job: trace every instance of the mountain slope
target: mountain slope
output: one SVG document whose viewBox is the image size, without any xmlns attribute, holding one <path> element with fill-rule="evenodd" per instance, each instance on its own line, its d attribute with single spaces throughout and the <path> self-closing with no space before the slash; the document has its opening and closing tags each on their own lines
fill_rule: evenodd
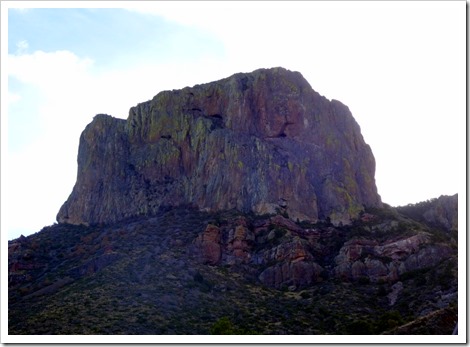
<svg viewBox="0 0 470 347">
<path fill-rule="evenodd" d="M 265 216 L 247 215 L 232 211 L 214 214 L 186 208 L 175 208 L 151 217 L 142 217 L 107 226 L 77 226 L 60 224 L 45 228 L 40 233 L 12 241 L 9 246 L 9 334 L 211 334 L 225 328 L 224 333 L 255 334 L 378 334 L 443 308 L 447 308 L 457 317 L 457 257 L 456 242 L 448 232 L 434 230 L 400 215 L 390 208 L 370 211 L 350 226 L 336 227 L 330 224 L 295 224 L 280 215 Z M 443 333 L 440 329 L 430 326 L 427 333 Z M 210 237 L 211 230 L 219 230 L 219 237 Z M 429 235 L 421 241 L 418 235 Z"/>
</svg>

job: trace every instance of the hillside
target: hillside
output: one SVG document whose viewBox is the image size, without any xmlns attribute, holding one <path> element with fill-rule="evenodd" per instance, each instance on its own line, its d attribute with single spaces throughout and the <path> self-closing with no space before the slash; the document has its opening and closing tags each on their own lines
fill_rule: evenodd
<svg viewBox="0 0 470 347">
<path fill-rule="evenodd" d="M 142 217 L 107 226 L 77 226 L 60 224 L 48 227 L 33 235 L 9 242 L 9 334 L 199 334 L 222 333 L 255 334 L 379 334 L 445 308 L 453 326 L 457 318 L 457 259 L 456 234 L 436 230 L 402 216 L 391 208 L 369 211 L 350 226 L 335 227 L 328 223 L 296 224 L 281 216 L 259 216 L 228 212 L 213 214 L 186 208 L 175 208 L 150 217 Z M 453 327 L 447 332 L 443 325 L 430 323 L 419 328 L 427 334 L 451 334 Z"/>
</svg>

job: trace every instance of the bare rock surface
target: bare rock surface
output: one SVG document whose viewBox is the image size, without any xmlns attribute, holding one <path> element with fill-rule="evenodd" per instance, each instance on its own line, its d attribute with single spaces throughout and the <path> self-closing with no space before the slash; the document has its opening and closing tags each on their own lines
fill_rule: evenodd
<svg viewBox="0 0 470 347">
<path fill-rule="evenodd" d="M 365 143 L 359 127 L 347 106 L 336 100 L 330 101 L 313 90 L 300 73 L 280 68 L 272 68 L 237 74 L 222 80 L 179 90 L 161 92 L 151 100 L 131 108 L 127 120 L 117 119 L 107 115 L 97 115 L 82 133 L 79 147 L 77 180 L 71 194 L 58 213 L 57 222 L 75 224 L 112 223 L 132 216 L 151 215 L 168 206 L 191 205 L 207 211 L 234 209 L 244 212 L 275 213 L 279 210 L 288 214 L 292 220 L 324 220 L 328 218 L 336 225 L 348 223 L 367 207 L 380 207 L 382 203 L 375 184 L 375 161 L 370 147 Z"/>
<path fill-rule="evenodd" d="M 458 230 L 458 194 L 456 194 L 451 196 L 443 195 L 437 198 L 432 199 L 414 204 L 409 204 L 405 206 L 401 206 L 397 208 L 400 212 L 416 220 L 418 220 L 434 228 L 443 228 L 449 231 L 454 231 Z"/>
</svg>

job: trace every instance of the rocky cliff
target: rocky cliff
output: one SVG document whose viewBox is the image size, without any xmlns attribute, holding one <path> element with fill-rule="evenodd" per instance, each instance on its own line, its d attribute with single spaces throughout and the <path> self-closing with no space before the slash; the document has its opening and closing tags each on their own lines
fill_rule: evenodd
<svg viewBox="0 0 470 347">
<path fill-rule="evenodd" d="M 438 198 L 436 198 L 414 204 L 409 204 L 405 206 L 401 206 L 397 208 L 400 212 L 431 227 L 438 228 L 442 228 L 448 231 L 458 231 L 458 194 L 456 194 L 451 196 L 443 195 Z"/>
<path fill-rule="evenodd" d="M 448 230 L 458 230 L 458 194 L 451 196 L 441 196 L 432 202 L 427 210 L 423 213 L 423 217 L 426 222 L 432 225 L 442 227 Z"/>
<path fill-rule="evenodd" d="M 251 73 L 240 73 L 219 81 L 171 91 L 163 91 L 150 100 L 131 108 L 127 120 L 117 119 L 107 115 L 99 115 L 86 127 L 80 138 L 77 181 L 71 194 L 58 213 L 58 223 L 81 224 L 110 223 L 138 215 L 151 215 L 168 206 L 190 205 L 206 211 L 235 209 L 244 212 L 252 211 L 259 214 L 280 212 L 294 220 L 330 220 L 336 225 L 348 223 L 367 207 L 380 207 L 382 203 L 375 184 L 375 162 L 370 147 L 365 143 L 359 127 L 347 107 L 337 100 L 330 101 L 313 90 L 300 73 L 279 68 L 257 70 Z"/>
</svg>

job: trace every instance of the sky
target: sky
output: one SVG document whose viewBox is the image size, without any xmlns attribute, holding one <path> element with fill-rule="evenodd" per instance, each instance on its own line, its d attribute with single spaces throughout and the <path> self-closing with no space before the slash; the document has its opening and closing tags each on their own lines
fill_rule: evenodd
<svg viewBox="0 0 470 347">
<path fill-rule="evenodd" d="M 71 192 L 76 179 L 78 143 L 81 132 L 96 114 L 103 113 L 126 119 L 130 107 L 150 99 L 159 92 L 217 80 L 237 73 L 278 66 L 302 73 L 314 90 L 329 99 L 337 99 L 349 107 L 376 159 L 376 183 L 383 202 L 394 206 L 414 203 L 444 195 L 465 194 L 466 106 L 466 1 L 409 1 L 357 2 L 353 1 L 199 2 L 26 2 L 2 1 L 1 94 L 2 234 L 7 230 L 8 240 L 34 233 L 55 222 L 57 212 Z"/>
</svg>

